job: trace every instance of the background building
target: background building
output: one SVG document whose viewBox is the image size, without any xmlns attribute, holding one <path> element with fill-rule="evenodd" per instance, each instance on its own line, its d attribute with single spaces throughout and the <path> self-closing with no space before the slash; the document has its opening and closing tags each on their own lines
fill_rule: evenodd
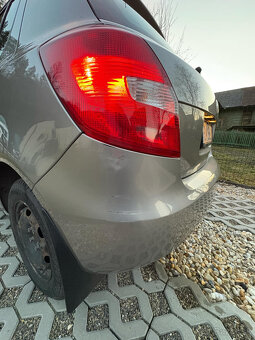
<svg viewBox="0 0 255 340">
<path fill-rule="evenodd" d="M 221 92 L 216 93 L 216 98 L 218 99 L 220 106 L 220 112 L 218 121 L 217 125 L 218 129 L 225 130 L 234 130 L 251 132 L 255 131 L 255 87 L 251 87 L 238 89 Z"/>
</svg>

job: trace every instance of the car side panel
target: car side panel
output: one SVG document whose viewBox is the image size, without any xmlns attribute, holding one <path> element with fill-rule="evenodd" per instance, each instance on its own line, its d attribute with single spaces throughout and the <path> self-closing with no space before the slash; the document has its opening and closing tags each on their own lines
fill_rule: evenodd
<svg viewBox="0 0 255 340">
<path fill-rule="evenodd" d="M 51 1 L 27 0 L 21 0 L 16 18 L 9 40 L 11 49 L 11 53 L 0 62 L 0 126 L 5 138 L 0 138 L 0 160 L 11 166 L 31 187 L 52 167 L 70 145 L 74 142 L 81 132 L 63 107 L 51 86 L 42 65 L 39 54 L 39 46 L 48 39 L 66 30 L 82 25 L 98 22 L 86 0 L 57 0 Z M 23 13 L 24 18 L 22 23 Z"/>
<path fill-rule="evenodd" d="M 8 137 L 5 141 L 5 143 L 1 142 L 0 157 L 1 158 L 16 167 L 34 184 L 58 159 L 64 152 L 80 134 L 80 131 L 65 111 L 52 89 L 44 72 L 37 49 L 36 48 L 19 57 L 15 56 L 6 64 L 0 68 L 0 117 L 5 126 Z"/>
<path fill-rule="evenodd" d="M 86 24 L 98 22 L 98 20 L 91 9 L 87 1 L 88 0 L 28 0 L 27 3 L 19 41 L 21 46 L 34 46 L 46 41 L 53 37 L 70 29 Z"/>
</svg>

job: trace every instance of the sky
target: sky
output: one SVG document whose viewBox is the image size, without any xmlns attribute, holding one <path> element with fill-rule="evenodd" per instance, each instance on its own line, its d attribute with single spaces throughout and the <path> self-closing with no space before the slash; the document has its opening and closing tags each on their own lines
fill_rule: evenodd
<svg viewBox="0 0 255 340">
<path fill-rule="evenodd" d="M 185 47 L 190 49 L 192 60 L 188 62 L 194 67 L 200 66 L 202 69 L 202 75 L 208 82 L 214 91 L 217 92 L 244 87 L 255 86 L 255 0 L 173 0 L 177 5 L 175 26 L 172 29 L 175 36 L 180 36 L 185 28 L 184 43 Z M 156 3 L 158 0 L 142 0 L 148 7 Z"/>
</svg>

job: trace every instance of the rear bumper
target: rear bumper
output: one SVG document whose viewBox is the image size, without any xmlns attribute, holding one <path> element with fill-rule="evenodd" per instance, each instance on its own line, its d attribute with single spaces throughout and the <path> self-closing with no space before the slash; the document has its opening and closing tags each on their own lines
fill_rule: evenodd
<svg viewBox="0 0 255 340">
<path fill-rule="evenodd" d="M 194 174 L 183 180 L 180 177 L 180 160 L 157 157 L 137 153 L 109 146 L 82 135 L 70 148 L 59 161 L 36 185 L 34 191 L 42 206 L 46 209 L 60 229 L 67 242 L 80 262 L 84 269 L 94 272 L 104 273 L 116 270 L 123 270 L 149 263 L 168 253 L 182 242 L 192 231 L 210 205 L 212 198 L 212 188 L 218 178 L 219 173 L 218 166 L 214 158 L 210 156 L 205 166 Z"/>
</svg>

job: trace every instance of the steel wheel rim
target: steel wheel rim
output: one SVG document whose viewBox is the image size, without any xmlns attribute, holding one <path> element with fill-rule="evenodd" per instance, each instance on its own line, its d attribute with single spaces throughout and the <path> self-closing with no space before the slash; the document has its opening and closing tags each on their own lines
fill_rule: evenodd
<svg viewBox="0 0 255 340">
<path fill-rule="evenodd" d="M 43 279 L 49 281 L 52 275 L 51 258 L 48 246 L 42 231 L 39 224 L 34 215 L 31 209 L 23 201 L 19 201 L 16 206 L 16 219 L 18 227 L 18 233 L 29 262 L 33 268 L 36 273 Z"/>
</svg>

